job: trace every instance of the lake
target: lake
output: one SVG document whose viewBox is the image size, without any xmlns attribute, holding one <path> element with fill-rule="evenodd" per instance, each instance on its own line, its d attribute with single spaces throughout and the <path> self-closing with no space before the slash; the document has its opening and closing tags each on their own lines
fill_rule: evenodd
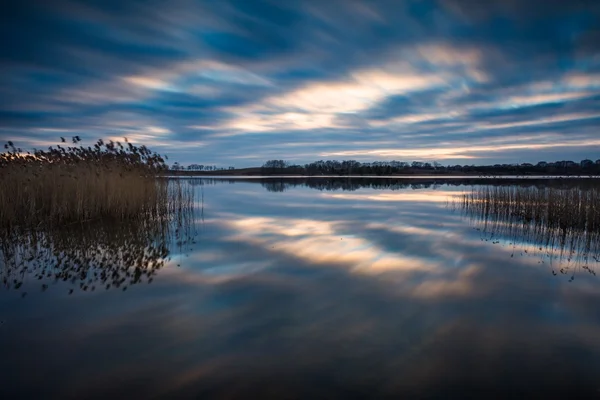
<svg viewBox="0 0 600 400">
<path fill-rule="evenodd" d="M 450 398 L 527 396 L 548 397 L 600 397 L 600 281 L 596 275 L 600 253 L 600 186 L 597 182 L 568 180 L 485 182 L 475 180 L 319 179 L 184 179 L 180 183 L 193 186 L 196 207 L 179 220 L 158 224 L 70 226 L 51 233 L 4 238 L 0 247 L 0 371 L 0 398 L 374 398 L 385 397 Z"/>
</svg>

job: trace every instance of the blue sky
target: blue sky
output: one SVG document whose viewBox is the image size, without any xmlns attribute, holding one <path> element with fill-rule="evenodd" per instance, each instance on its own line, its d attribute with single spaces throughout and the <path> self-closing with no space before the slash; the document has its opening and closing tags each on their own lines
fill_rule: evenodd
<svg viewBox="0 0 600 400">
<path fill-rule="evenodd" d="M 600 158 L 600 4 L 595 0 L 441 0 L 373 1 L 327 0 L 286 1 L 232 0 L 149 0 L 12 1 L 0 17 L 0 96 L 0 140 L 12 140 L 25 149 L 56 144 L 60 136 L 81 136 L 86 144 L 101 138 L 127 138 L 184 163 L 253 166 L 273 157 L 301 163 L 322 159 L 436 161 L 446 164 L 478 164 L 567 159 Z"/>
</svg>

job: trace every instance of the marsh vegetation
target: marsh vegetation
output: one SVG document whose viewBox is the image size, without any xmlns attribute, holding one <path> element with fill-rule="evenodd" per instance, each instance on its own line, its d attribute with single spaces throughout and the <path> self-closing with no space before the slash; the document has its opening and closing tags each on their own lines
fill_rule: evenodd
<svg viewBox="0 0 600 400">
<path fill-rule="evenodd" d="M 9 142 L 0 156 L 0 238 L 0 278 L 5 288 L 20 289 L 27 280 L 39 280 L 43 291 L 50 282 L 71 282 L 70 294 L 76 289 L 87 290 L 122 288 L 144 281 L 151 282 L 157 270 L 167 263 L 172 245 L 182 245 L 194 239 L 191 230 L 193 220 L 194 198 L 193 188 L 181 182 L 158 178 L 157 174 L 165 168 L 163 158 L 143 146 L 137 147 L 129 143 L 99 141 L 92 147 L 77 146 L 80 138 L 72 138 L 73 147 L 53 146 L 46 151 L 37 150 L 32 153 L 25 153 Z"/>
<path fill-rule="evenodd" d="M 0 154 L 0 184 L 3 189 L 0 193 L 0 226 L 6 229 L 18 226 L 58 225 L 100 219 L 125 220 L 159 215 L 168 205 L 170 199 L 164 181 L 156 179 L 156 174 L 165 168 L 164 159 L 144 146 L 135 146 L 130 143 L 111 142 L 105 143 L 101 140 L 91 147 L 78 146 L 79 138 L 74 136 L 72 146 L 58 145 L 45 151 L 24 152 L 10 141 L 5 146 L 5 151 Z"/>
<path fill-rule="evenodd" d="M 593 266 L 600 262 L 600 188 L 596 186 L 553 187 L 549 186 L 489 186 L 476 187 L 454 199 L 454 206 L 458 207 L 476 224 L 476 228 L 482 232 L 482 240 L 498 243 L 508 242 L 513 248 L 512 256 L 517 252 L 538 256 L 541 263 L 556 267 L 552 272 L 556 273 L 570 274 L 573 280 L 577 270 L 582 269 L 595 275 Z M 521 249 L 516 248 L 519 243 L 523 245 Z"/>
</svg>

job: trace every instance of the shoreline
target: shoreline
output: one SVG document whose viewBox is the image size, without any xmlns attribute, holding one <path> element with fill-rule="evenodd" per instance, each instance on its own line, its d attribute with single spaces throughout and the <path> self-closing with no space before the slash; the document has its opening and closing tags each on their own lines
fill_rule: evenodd
<svg viewBox="0 0 600 400">
<path fill-rule="evenodd" d="M 408 180 L 422 180 L 427 179 L 446 180 L 458 180 L 462 179 L 467 180 L 562 180 L 585 179 L 587 180 L 600 179 L 600 176 L 553 175 L 507 175 L 495 176 L 461 175 L 224 175 L 212 174 L 208 175 L 202 174 L 187 173 L 185 174 L 175 174 L 161 175 L 159 176 L 167 179 L 188 178 L 228 179 L 250 180 L 255 179 L 385 179 Z"/>
</svg>

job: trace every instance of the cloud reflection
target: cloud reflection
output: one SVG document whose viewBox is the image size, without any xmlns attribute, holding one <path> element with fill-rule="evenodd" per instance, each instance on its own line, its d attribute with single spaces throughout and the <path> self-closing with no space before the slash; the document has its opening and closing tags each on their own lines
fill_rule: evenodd
<svg viewBox="0 0 600 400">
<path fill-rule="evenodd" d="M 4 350 L 1 365 L 9 384 L 0 389 L 6 395 L 103 396 L 242 398 L 251 395 L 265 398 L 298 397 L 464 397 L 476 391 L 499 395 L 594 396 L 597 389 L 595 372 L 600 365 L 598 314 L 593 306 L 600 298 L 595 277 L 587 276 L 570 283 L 553 277 L 547 268 L 529 263 L 528 257 L 510 257 L 502 247 L 481 240 L 480 233 L 438 199 L 457 191 L 456 185 L 423 191 L 432 202 L 401 194 L 419 194 L 420 188 L 398 188 L 394 191 L 355 187 L 352 199 L 340 198 L 299 185 L 279 193 L 266 192 L 261 185 L 250 181 L 203 186 L 206 208 L 202 234 L 187 263 L 167 271 L 152 285 L 132 287 L 130 291 L 79 297 L 77 302 L 48 295 L 43 302 L 34 297 L 16 302 L 1 292 L 0 311 L 10 330 L 2 331 Z M 388 194 L 389 207 L 381 208 L 377 196 Z M 220 280 L 214 268 L 240 266 L 236 273 L 224 268 Z M 244 271 L 244 266 L 264 266 Z"/>
</svg>

